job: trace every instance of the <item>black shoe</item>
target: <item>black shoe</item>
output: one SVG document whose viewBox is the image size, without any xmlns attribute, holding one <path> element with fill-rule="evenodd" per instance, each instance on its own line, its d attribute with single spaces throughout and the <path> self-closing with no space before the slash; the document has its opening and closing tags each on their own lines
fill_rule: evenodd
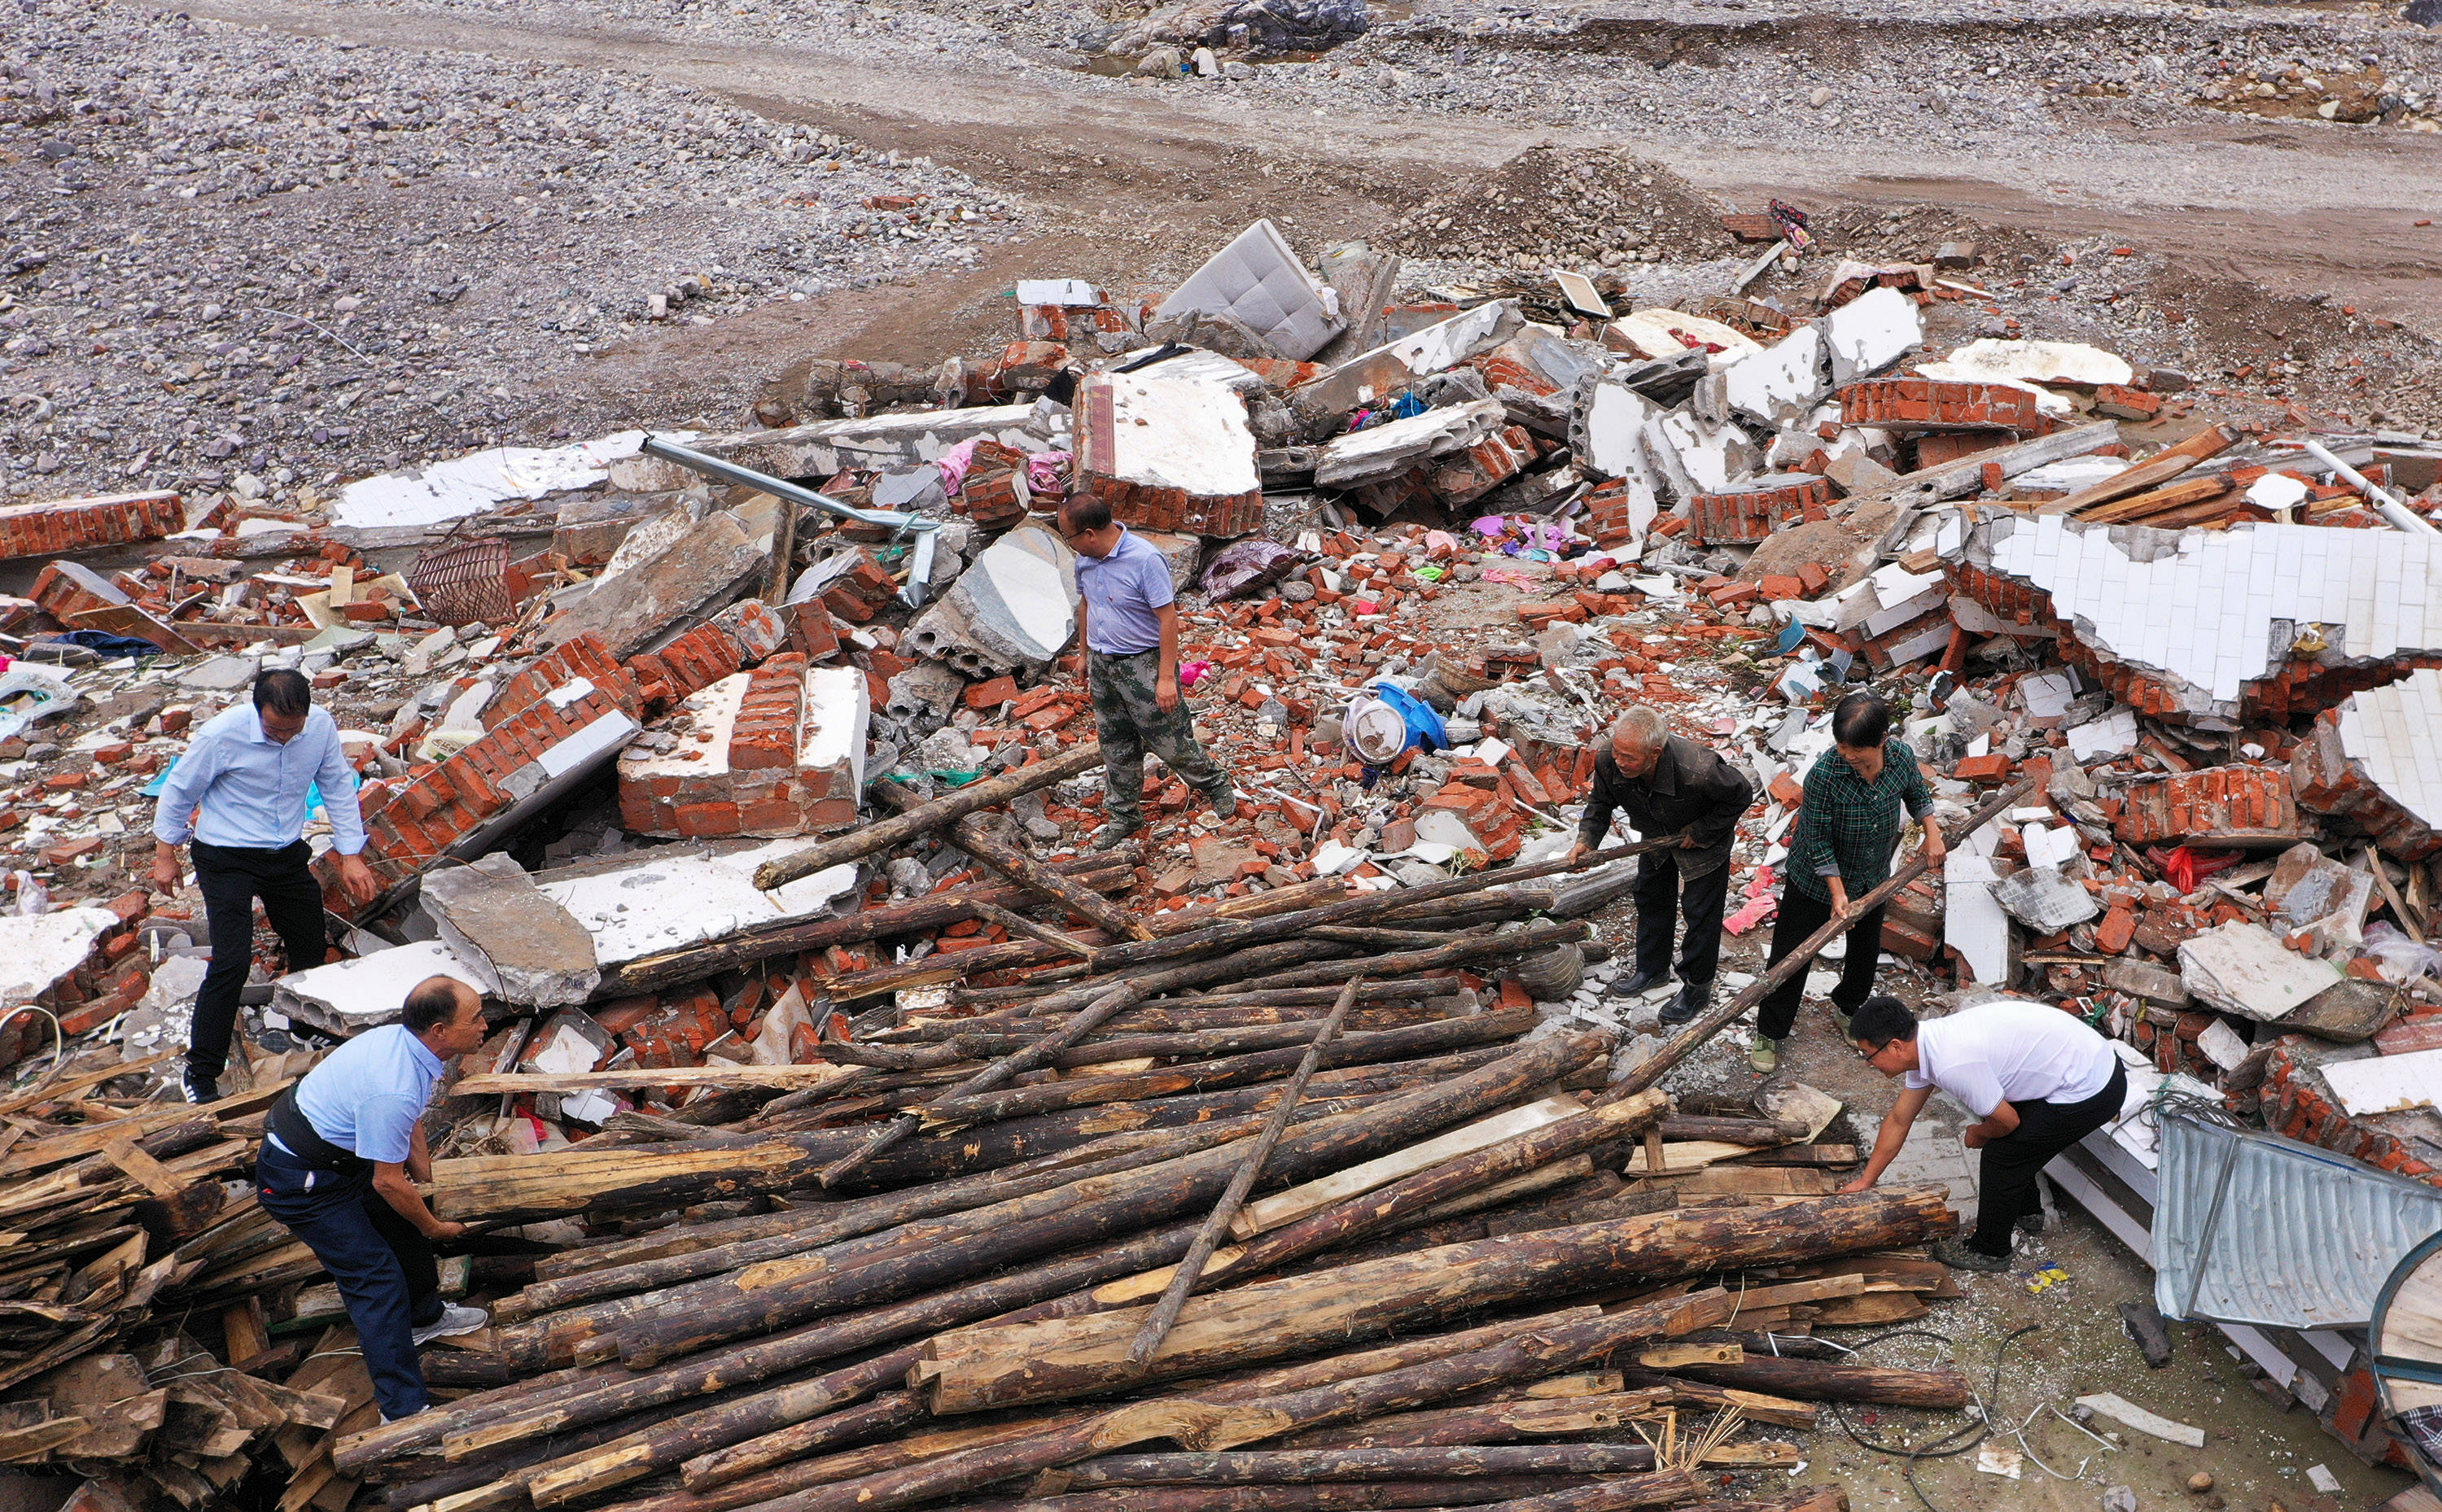
<svg viewBox="0 0 2442 1512">
<path fill-rule="evenodd" d="M 2015 1229 L 2019 1231 L 2031 1234 L 2041 1234 L 2045 1229 L 2045 1216 L 2039 1209 L 2023 1214 L 2016 1220 Z"/>
<path fill-rule="evenodd" d="M 1660 1023 L 1670 1026 L 1683 1025 L 1698 1017 L 1711 1005 L 1712 983 L 1683 983 L 1679 993 L 1660 1012 Z"/>
<path fill-rule="evenodd" d="M 217 1078 L 203 1076 L 191 1067 L 183 1072 L 181 1086 L 185 1101 L 190 1104 L 202 1105 L 219 1102 L 221 1095 L 217 1086 Z"/>
<path fill-rule="evenodd" d="M 2009 1256 L 1993 1256 L 1977 1249 L 1961 1239 L 1953 1237 L 1938 1240 L 1928 1248 L 1931 1256 L 1948 1267 L 1991 1273 L 2007 1271 L 2012 1267 Z"/>
<path fill-rule="evenodd" d="M 1639 972 L 1628 977 L 1614 979 L 1607 990 L 1613 997 L 1639 997 L 1667 980 L 1667 973 Z"/>
</svg>

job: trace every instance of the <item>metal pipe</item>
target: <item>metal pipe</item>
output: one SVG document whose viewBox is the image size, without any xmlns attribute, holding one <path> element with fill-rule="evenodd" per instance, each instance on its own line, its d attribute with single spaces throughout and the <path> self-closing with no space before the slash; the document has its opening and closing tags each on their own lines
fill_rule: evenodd
<svg viewBox="0 0 2442 1512">
<path fill-rule="evenodd" d="M 2442 534 L 2440 530 L 2316 441 L 2306 440 L 2303 449 L 2365 497 L 2386 519 L 2401 530 L 2432 536 Z"/>
<path fill-rule="evenodd" d="M 923 607 L 940 522 L 926 517 L 893 511 L 860 509 L 826 494 L 648 434 L 640 445 L 639 450 L 725 483 L 756 488 L 842 519 L 891 529 L 898 537 L 913 537 L 908 582 L 898 596 L 912 610 Z"/>
</svg>

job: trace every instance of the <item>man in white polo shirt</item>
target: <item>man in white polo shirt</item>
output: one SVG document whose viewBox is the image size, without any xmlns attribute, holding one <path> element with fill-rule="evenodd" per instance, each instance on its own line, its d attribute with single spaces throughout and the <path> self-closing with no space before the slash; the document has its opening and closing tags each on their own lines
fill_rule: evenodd
<svg viewBox="0 0 2442 1512">
<path fill-rule="evenodd" d="M 2032 1216 L 2040 1223 L 2036 1175 L 2051 1158 L 2118 1116 L 2126 1095 L 2126 1072 L 2109 1042 L 2070 1013 L 2040 1003 L 2013 999 L 1993 1000 L 1923 1024 L 1892 996 L 1869 997 L 1855 1012 L 1849 1031 L 1858 1049 L 1884 1076 L 1903 1079 L 1904 1088 L 1883 1123 L 1863 1175 L 1839 1190 L 1857 1193 L 1870 1188 L 1897 1156 L 1918 1113 L 1938 1088 L 1950 1093 L 1980 1120 L 1963 1134 L 1967 1147 L 1981 1150 L 1977 1224 L 1972 1236 L 1939 1240 L 1930 1252 L 1952 1267 L 1987 1271 L 2007 1270 L 2014 1230 Z"/>
</svg>

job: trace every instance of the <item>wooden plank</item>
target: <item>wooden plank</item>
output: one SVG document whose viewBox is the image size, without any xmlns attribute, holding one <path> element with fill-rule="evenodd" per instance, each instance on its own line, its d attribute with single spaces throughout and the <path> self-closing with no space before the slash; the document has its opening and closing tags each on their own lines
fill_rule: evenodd
<svg viewBox="0 0 2442 1512">
<path fill-rule="evenodd" d="M 2186 442 L 2166 449 L 2145 463 L 2133 466 L 2104 482 L 2038 505 L 2032 512 L 2037 515 L 2072 515 L 2096 505 L 2125 498 L 2172 481 L 2197 464 L 2222 452 L 2241 438 L 2236 427 L 2223 425 L 2210 428 Z"/>
<path fill-rule="evenodd" d="M 690 1067 L 636 1068 L 574 1073 L 488 1073 L 463 1078 L 452 1089 L 455 1095 L 489 1095 L 497 1093 L 543 1092 L 564 1093 L 594 1088 L 623 1089 L 665 1086 L 816 1088 L 851 1077 L 863 1068 L 820 1063 L 799 1066 L 715 1065 Z"/>
<path fill-rule="evenodd" d="M 70 612 L 61 617 L 71 628 L 95 630 L 144 640 L 173 655 L 194 655 L 200 649 L 173 628 L 133 604 L 123 604 Z"/>
<path fill-rule="evenodd" d="M 138 1146 L 132 1132 L 121 1132 L 104 1143 L 100 1155 L 117 1169 L 147 1189 L 155 1197 L 166 1199 L 176 1195 L 189 1184 Z"/>
<path fill-rule="evenodd" d="M 1247 1206 L 1230 1225 L 1232 1233 L 1242 1239 L 1284 1226 L 1343 1200 L 1585 1111 L 1581 1100 L 1566 1095 L 1545 1099 L 1485 1119 L 1405 1149 L 1285 1191 Z"/>
<path fill-rule="evenodd" d="M 1646 1145 L 1638 1148 L 1624 1168 L 1627 1174 L 1669 1175 L 1699 1171 L 1714 1162 L 1757 1153 L 1751 1147 L 1721 1141 L 1696 1140 L 1668 1142 L 1661 1146 L 1664 1163 L 1658 1170 L 1651 1163 L 1651 1146 Z"/>
<path fill-rule="evenodd" d="M 0 1101 L 0 1116 L 16 1113 L 121 1076 L 141 1071 L 168 1060 L 175 1052 L 164 1051 L 124 1064 L 75 1072 Z"/>
</svg>

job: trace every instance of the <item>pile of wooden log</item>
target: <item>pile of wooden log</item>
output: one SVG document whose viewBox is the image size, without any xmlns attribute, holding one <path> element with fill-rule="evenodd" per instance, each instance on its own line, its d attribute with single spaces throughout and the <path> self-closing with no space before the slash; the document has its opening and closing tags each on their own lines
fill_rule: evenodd
<svg viewBox="0 0 2442 1512">
<path fill-rule="evenodd" d="M 1048 924 L 1025 930 L 1033 971 L 993 988 L 935 981 L 929 1007 L 868 1013 L 810 1066 L 488 1073 L 461 1080 L 455 1106 L 610 1085 L 657 1097 L 567 1149 L 439 1160 L 430 1195 L 436 1211 L 489 1230 L 451 1266 L 451 1288 L 494 1307 L 494 1326 L 425 1357 L 439 1407 L 381 1424 L 334 1292 L 307 1253 L 236 1184 L 277 1082 L 209 1109 L 111 1106 L 108 1066 L 53 1081 L 5 1136 L 12 1315 L 0 1313 L 0 1461 L 67 1466 L 91 1475 L 84 1512 L 200 1505 L 241 1490 L 282 1512 L 372 1508 L 811 1512 L 948 1504 L 1050 1511 L 1471 1505 L 1546 1510 L 1704 1503 L 1742 1474 L 1791 1467 L 1818 1399 L 1954 1408 L 1968 1400 L 1957 1372 L 1871 1370 L 1823 1357 L 1813 1327 L 1913 1318 L 1950 1283 L 1912 1248 L 1954 1226 L 1941 1191 L 1832 1192 L 1856 1149 L 1823 1139 L 1838 1106 L 1799 1088 L 1771 1103 L 1675 1106 L 1650 1084 L 1773 980 L 1713 1011 L 1617 1080 L 1614 1035 L 1479 1000 L 1455 973 L 1578 944 L 1587 927 L 1554 917 L 1597 895 L 1562 862 L 1382 893 L 1291 890 L 1079 941 Z M 1846 1501 L 1832 1486 L 1749 1503 L 1826 1512 Z"/>
<path fill-rule="evenodd" d="M 1824 1166 L 1856 1152 L 1812 1142 L 1820 1121 L 1720 1111 L 1684 1119 L 1655 1091 L 1598 1102 L 1613 1045 L 1605 1033 L 1540 1030 L 1533 1012 L 1432 1017 L 1418 1007 L 1434 983 L 1390 991 L 1364 975 L 1342 985 L 1156 999 L 1136 981 L 957 1020 L 911 1021 L 869 1047 L 919 1057 L 935 1076 L 889 1121 L 826 1127 L 838 1108 L 869 1106 L 872 1082 L 782 1095 L 719 1126 L 642 1120 L 566 1153 L 443 1162 L 435 1205 L 460 1219 L 581 1218 L 589 1237 L 535 1262 L 533 1282 L 499 1299 L 482 1356 L 508 1383 L 340 1441 L 334 1462 L 400 1509 L 616 1506 L 627 1512 L 781 1512 L 946 1504 L 1069 1509 L 1476 1505 L 1600 1507 L 1700 1503 L 1728 1475 L 1795 1465 L 1795 1446 L 1752 1433 L 1811 1426 L 1816 1398 L 1957 1407 L 1968 1399 L 1956 1372 L 1873 1371 L 1819 1358 L 1809 1330 L 1842 1315 L 1900 1316 L 1946 1284 L 1929 1262 L 1892 1254 L 1952 1227 L 1938 1191 L 1824 1195 Z M 1167 1292 L 1180 1303 L 1147 1352 L 1138 1348 Z"/>
<path fill-rule="evenodd" d="M 121 1064 L 114 1047 L 64 1066 L 0 1105 L 0 1466 L 100 1473 L 83 1490 L 93 1512 L 122 1512 L 149 1506 L 200 1508 L 222 1500 L 259 1467 L 296 1488 L 282 1512 L 343 1512 L 357 1487 L 334 1479 L 328 1450 L 333 1434 L 361 1407 L 359 1426 L 375 1421 L 369 1384 L 335 1295 L 300 1306 L 292 1294 L 321 1271 L 308 1250 L 258 1209 L 245 1182 L 268 1103 L 288 1084 L 277 1065 L 260 1067 L 256 1089 L 205 1107 L 121 1100 L 113 1089 L 142 1084 L 158 1057 Z M 454 1266 L 462 1290 L 470 1266 Z M 277 1327 L 265 1298 L 279 1301 Z"/>
</svg>

